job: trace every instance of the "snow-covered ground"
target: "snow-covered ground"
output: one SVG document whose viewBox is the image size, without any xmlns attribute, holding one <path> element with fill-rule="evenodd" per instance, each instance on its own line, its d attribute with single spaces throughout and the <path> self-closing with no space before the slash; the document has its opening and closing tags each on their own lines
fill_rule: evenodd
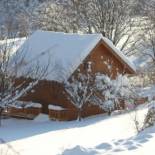
<svg viewBox="0 0 155 155">
<path fill-rule="evenodd" d="M 76 121 L 66 122 L 57 122 L 48 120 L 47 115 L 41 115 L 34 120 L 12 119 L 14 118 L 3 120 L 2 125 L 0 128 L 0 142 L 3 144 L 0 144 L 0 154 L 4 153 L 9 152 L 6 154 L 31 155 L 90 155 L 114 155 L 112 154 L 121 155 L 148 155 L 154 155 L 155 149 L 154 145 L 155 139 L 155 127 L 149 128 L 137 135 L 135 129 L 134 122 L 135 114 L 137 114 L 138 119 L 142 121 L 144 116 L 147 111 L 147 104 L 145 107 L 141 108 L 137 113 L 133 112 L 128 113 L 119 115 L 110 116 L 101 115 L 90 117 L 85 119 L 80 122 Z"/>
</svg>

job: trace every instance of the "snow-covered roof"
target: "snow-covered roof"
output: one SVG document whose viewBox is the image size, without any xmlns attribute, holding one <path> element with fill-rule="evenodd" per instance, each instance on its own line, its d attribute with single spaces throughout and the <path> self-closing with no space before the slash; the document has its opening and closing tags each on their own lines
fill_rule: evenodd
<svg viewBox="0 0 155 155">
<path fill-rule="evenodd" d="M 115 47 L 109 40 L 105 38 L 100 34 L 73 34 L 60 32 L 56 32 L 42 31 L 38 30 L 30 36 L 20 49 L 18 52 L 21 56 L 21 50 L 22 52 L 24 57 L 23 66 L 21 63 L 21 66 L 25 69 L 22 69 L 24 73 L 26 67 L 30 64 L 34 66 L 37 62 L 42 67 L 48 66 L 48 73 L 46 77 L 47 80 L 55 80 L 59 82 L 65 79 L 68 79 L 70 76 L 92 50 L 97 44 L 100 40 L 103 40 L 130 68 L 135 71 L 134 67 L 128 59 L 118 50 Z M 20 73 L 21 75 L 21 70 Z"/>
<path fill-rule="evenodd" d="M 66 109 L 62 107 L 61 106 L 49 104 L 48 107 L 48 109 L 53 110 L 59 111 L 64 110 Z"/>
<path fill-rule="evenodd" d="M 17 101 L 15 102 L 11 105 L 9 106 L 12 107 L 19 108 L 19 109 L 24 107 L 25 108 L 32 108 L 30 107 L 37 108 L 42 108 L 42 105 L 40 103 L 36 103 L 29 101 Z"/>
</svg>

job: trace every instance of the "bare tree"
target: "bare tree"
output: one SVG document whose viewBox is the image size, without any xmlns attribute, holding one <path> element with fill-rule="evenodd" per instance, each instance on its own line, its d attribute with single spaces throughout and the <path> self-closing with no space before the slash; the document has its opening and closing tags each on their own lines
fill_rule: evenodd
<svg viewBox="0 0 155 155">
<path fill-rule="evenodd" d="M 130 44 L 130 48 L 135 43 L 132 39 L 133 35 L 138 31 L 134 28 L 135 22 L 132 17 L 133 6 L 135 5 L 133 0 L 128 1 L 118 0 L 119 1 L 113 0 L 71 0 L 66 1 L 54 0 L 50 0 L 43 3 L 37 8 L 35 9 L 34 16 L 34 22 L 38 27 L 46 30 L 59 31 L 72 32 L 76 33 L 80 31 L 80 32 L 91 33 L 102 33 L 106 37 L 110 39 L 115 45 L 119 45 L 120 50 L 125 50 L 128 46 L 126 45 Z"/>
<path fill-rule="evenodd" d="M 3 32 L 3 37 L 9 36 L 7 37 L 12 38 L 14 38 L 14 34 L 15 34 L 20 37 L 26 36 L 30 35 L 29 34 L 32 30 L 32 19 L 31 17 L 35 8 L 42 2 L 38 0 L 17 0 L 1 0 L 0 3 L 0 30 L 3 30 L 0 32 Z M 3 31 L 5 28 L 5 34 L 4 31 Z M 2 35 L 1 36 L 2 38 Z"/>
<path fill-rule="evenodd" d="M 62 5 L 58 5 L 52 1 L 45 1 L 45 2 L 39 5 L 34 11 L 31 18 L 32 20 L 32 27 L 35 27 L 35 29 L 37 28 L 50 31 L 61 31 L 68 32 L 69 28 L 69 24 L 70 22 L 65 9 Z"/>
<path fill-rule="evenodd" d="M 144 60 L 146 64 L 144 69 L 142 68 L 143 73 L 146 75 L 151 83 L 154 82 L 155 76 L 155 72 L 154 68 L 155 62 L 155 9 L 153 4 L 155 4 L 154 2 L 150 0 L 145 0 L 147 1 L 140 1 L 141 9 L 141 13 L 143 17 L 143 23 L 141 27 L 140 26 L 139 31 L 143 32 L 141 34 L 141 38 L 138 46 L 137 47 L 139 52 L 137 54 L 141 56 L 142 57 L 146 57 L 146 60 Z"/>
<path fill-rule="evenodd" d="M 142 37 L 143 39 L 142 45 L 143 47 L 143 51 L 142 51 L 144 55 L 146 55 L 150 56 L 153 62 L 155 62 L 155 2 L 151 0 L 145 0 L 147 1 L 143 1 L 140 3 L 143 7 L 142 12 L 143 10 L 143 16 L 145 16 L 144 30 L 143 32 L 144 32 Z"/>
<path fill-rule="evenodd" d="M 44 51 L 36 56 L 31 58 L 28 60 L 26 60 L 27 52 L 28 49 L 27 44 L 24 44 L 19 50 L 14 53 L 13 54 L 13 49 L 19 40 L 16 40 L 16 38 L 12 39 L 7 39 L 6 37 L 6 39 L 0 42 L 0 120 L 2 115 L 2 114 L 10 105 L 14 104 L 16 100 L 20 99 L 23 95 L 27 94 L 30 90 L 38 84 L 39 80 L 41 80 L 45 78 L 52 70 L 52 69 L 48 70 L 49 65 L 52 65 L 50 64 L 51 54 L 51 49 Z M 42 58 L 43 54 L 49 55 L 46 57 L 48 58 L 46 63 L 45 64 L 40 64 L 40 59 Z"/>
</svg>

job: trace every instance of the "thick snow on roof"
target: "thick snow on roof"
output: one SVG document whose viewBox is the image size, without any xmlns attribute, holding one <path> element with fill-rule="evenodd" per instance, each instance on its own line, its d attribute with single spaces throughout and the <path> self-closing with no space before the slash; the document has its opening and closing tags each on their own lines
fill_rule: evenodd
<svg viewBox="0 0 155 155">
<path fill-rule="evenodd" d="M 111 49 L 115 51 L 117 55 L 121 57 L 131 68 L 134 68 L 131 64 L 127 59 L 120 51 L 116 50 L 115 46 L 107 39 L 105 38 L 100 34 L 67 34 L 60 32 L 56 32 L 42 31 L 38 30 L 29 37 L 28 39 L 20 49 L 19 51 L 20 55 L 22 50 L 24 60 L 22 65 L 21 63 L 20 63 L 23 68 L 21 73 L 21 70 L 20 73 L 21 74 L 26 71 L 25 70 L 30 64 L 34 66 L 37 64 L 42 67 L 46 68 L 47 65 L 48 67 L 46 79 L 51 80 L 55 80 L 59 82 L 69 78 L 70 76 L 74 71 L 86 57 L 102 38 L 105 41 L 107 45 L 111 47 Z"/>
<path fill-rule="evenodd" d="M 66 109 L 62 107 L 61 106 L 49 104 L 48 107 L 48 109 L 53 110 L 59 111 L 64 110 Z"/>
<path fill-rule="evenodd" d="M 40 108 L 43 106 L 39 103 L 35 103 L 30 101 L 18 101 L 14 102 L 11 106 L 10 104 L 10 107 L 20 108 L 18 109 L 23 108 L 30 108 L 31 107 L 36 108 Z"/>
</svg>

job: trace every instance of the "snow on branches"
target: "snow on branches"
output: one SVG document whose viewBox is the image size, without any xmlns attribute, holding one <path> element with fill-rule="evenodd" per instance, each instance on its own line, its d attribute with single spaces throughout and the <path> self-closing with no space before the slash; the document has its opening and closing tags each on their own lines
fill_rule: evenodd
<svg viewBox="0 0 155 155">
<path fill-rule="evenodd" d="M 24 88 L 22 83 L 21 85 L 17 87 L 13 86 L 11 87 L 14 87 L 15 90 L 11 92 L 8 91 L 7 93 L 7 90 L 5 96 L 1 97 L 0 100 L 0 108 L 4 108 L 7 107 L 12 104 L 17 100 L 28 92 L 35 86 L 38 84 L 38 80 L 34 80 L 33 82 L 28 83 L 27 87 L 26 85 Z M 0 94 L 1 96 L 1 92 Z"/>
<path fill-rule="evenodd" d="M 75 106 L 78 110 L 78 118 L 80 121 L 81 117 L 81 114 L 84 104 L 86 104 L 89 100 L 93 92 L 92 82 L 92 78 L 89 73 L 89 71 L 87 74 L 83 74 L 79 72 L 77 76 L 78 77 L 71 77 L 73 78 L 65 83 L 65 88 L 68 94 L 69 94 L 69 98 L 71 101 Z"/>
<path fill-rule="evenodd" d="M 126 103 L 128 103 L 124 101 L 127 101 L 133 97 L 133 94 L 132 87 L 129 82 L 129 81 L 126 76 L 120 75 L 117 76 L 116 79 L 112 79 L 108 76 L 103 74 L 97 73 L 95 79 L 95 90 L 94 94 L 91 98 L 91 102 L 96 105 L 99 105 L 103 110 L 109 112 L 110 114 L 113 110 L 122 108 L 121 105 L 122 107 L 121 103 L 122 101 Z"/>
<path fill-rule="evenodd" d="M 6 38 L 5 40 L 1 41 L 0 46 L 0 120 L 1 122 L 1 117 L 4 110 L 6 109 L 17 100 L 19 100 L 22 96 L 26 94 L 34 87 L 38 84 L 39 80 L 43 79 L 48 73 L 48 69 L 50 61 L 49 59 L 47 63 L 44 67 L 39 67 L 40 61 L 36 58 L 32 60 L 34 61 L 26 61 L 27 47 L 29 46 L 27 46 L 22 49 L 15 52 L 13 52 L 14 47 L 16 42 L 16 38 L 8 39 Z M 40 58 L 43 55 L 39 55 Z M 23 64 L 22 62 L 27 62 Z"/>
<path fill-rule="evenodd" d="M 145 118 L 143 125 L 143 128 L 141 129 L 144 129 L 154 125 L 155 123 L 155 101 L 151 101 L 149 104 L 148 111 Z"/>
<path fill-rule="evenodd" d="M 116 79 L 112 79 L 108 76 L 104 74 L 98 73 L 95 75 L 91 75 L 89 72 L 86 74 L 79 73 L 76 79 L 74 76 L 71 80 L 66 82 L 65 87 L 71 101 L 76 107 L 79 111 L 80 114 L 83 109 L 83 105 L 90 103 L 89 104 L 97 105 L 102 109 L 110 114 L 113 110 L 123 108 L 121 104 L 123 100 L 123 104 L 129 102 L 126 102 L 132 98 L 133 98 L 134 94 L 131 86 L 126 76 L 120 75 L 117 76 Z"/>
</svg>

